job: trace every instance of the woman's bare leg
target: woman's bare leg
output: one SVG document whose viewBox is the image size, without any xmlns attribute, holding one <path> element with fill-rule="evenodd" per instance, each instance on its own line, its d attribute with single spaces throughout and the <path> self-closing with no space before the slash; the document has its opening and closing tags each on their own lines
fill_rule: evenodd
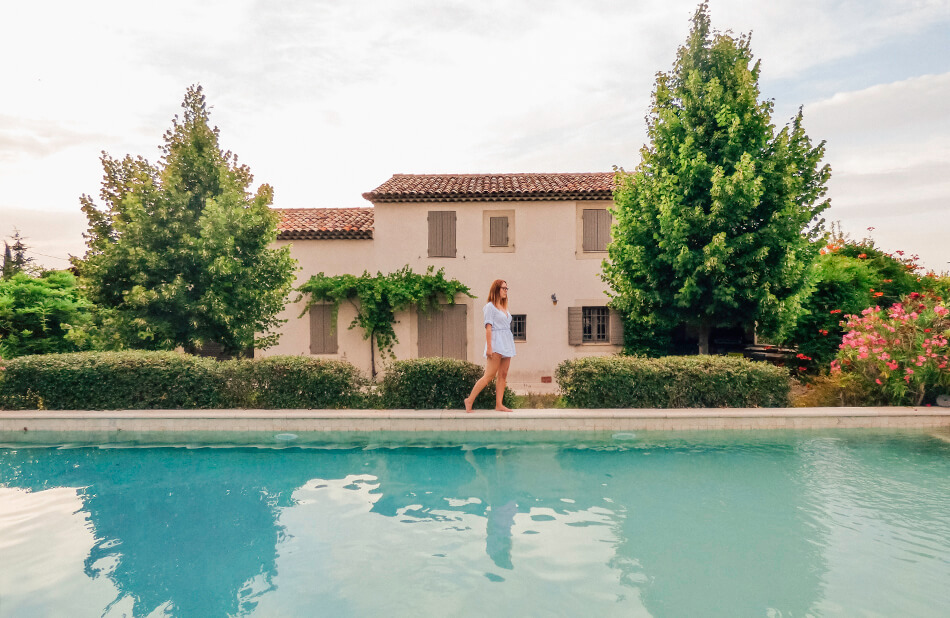
<svg viewBox="0 0 950 618">
<path fill-rule="evenodd" d="M 511 358 L 507 357 L 502 359 L 497 370 L 496 387 L 496 410 L 510 412 L 513 410 L 503 405 L 503 398 L 506 386 L 506 380 Z"/>
<path fill-rule="evenodd" d="M 498 370 L 501 360 L 501 354 L 493 354 L 487 359 L 485 375 L 476 382 L 469 397 L 464 400 L 465 408 L 466 412 L 472 412 L 472 407 L 477 396 L 495 376 Z"/>
</svg>

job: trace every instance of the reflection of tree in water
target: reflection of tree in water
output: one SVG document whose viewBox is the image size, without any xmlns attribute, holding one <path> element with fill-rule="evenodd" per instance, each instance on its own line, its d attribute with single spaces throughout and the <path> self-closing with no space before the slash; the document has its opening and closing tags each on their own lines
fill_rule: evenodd
<svg viewBox="0 0 950 618">
<path fill-rule="evenodd" d="M 535 446 L 524 448 L 427 448 L 302 450 L 232 449 L 20 449 L 0 459 L 0 483 L 37 490 L 63 486 L 80 488 L 97 540 L 85 563 L 89 575 L 109 577 L 124 596 L 133 598 L 135 615 L 146 614 L 169 601 L 179 615 L 244 614 L 254 609 L 257 597 L 275 586 L 280 507 L 292 506 L 292 493 L 309 482 L 361 475 L 377 478 L 371 512 L 403 522 L 440 521 L 450 528 L 468 515 L 486 518 L 486 553 L 499 568 L 512 569 L 512 527 L 517 515 L 543 508 L 559 516 L 606 508 L 617 540 L 612 567 L 620 571 L 624 584 L 639 589 L 643 604 L 655 615 L 760 615 L 772 607 L 787 615 L 804 615 L 818 594 L 823 568 L 820 546 L 809 544 L 817 535 L 797 508 L 803 490 L 795 477 L 798 462 L 792 446 L 773 445 L 735 458 L 729 448 L 660 446 L 616 451 Z"/>
<path fill-rule="evenodd" d="M 274 587 L 272 581 L 276 573 L 276 548 L 282 532 L 277 522 L 278 507 L 290 505 L 292 491 L 314 477 L 341 477 L 360 467 L 352 451 L 326 451 L 317 459 L 299 451 L 275 451 L 251 449 L 80 449 L 20 449 L 0 459 L 0 477 L 5 485 L 36 490 L 65 486 L 78 488 L 95 531 L 96 542 L 85 562 L 87 575 L 104 576 L 112 580 L 121 593 L 114 604 L 129 596 L 133 602 L 133 616 L 145 615 L 169 602 L 176 616 L 212 616 L 249 613 L 256 605 L 255 597 Z"/>
</svg>

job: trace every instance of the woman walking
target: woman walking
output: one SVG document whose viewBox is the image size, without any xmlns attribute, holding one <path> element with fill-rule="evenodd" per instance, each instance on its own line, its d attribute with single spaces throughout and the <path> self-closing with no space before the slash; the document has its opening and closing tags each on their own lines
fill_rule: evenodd
<svg viewBox="0 0 950 618">
<path fill-rule="evenodd" d="M 486 335 L 485 357 L 487 361 L 485 374 L 475 384 L 469 397 L 464 400 L 466 412 L 472 412 L 472 407 L 477 396 L 493 378 L 496 378 L 496 411 L 512 411 L 503 404 L 507 375 L 511 359 L 516 354 L 511 327 L 511 315 L 508 309 L 508 284 L 503 280 L 495 280 L 491 285 L 486 305 L 483 310 Z"/>
</svg>

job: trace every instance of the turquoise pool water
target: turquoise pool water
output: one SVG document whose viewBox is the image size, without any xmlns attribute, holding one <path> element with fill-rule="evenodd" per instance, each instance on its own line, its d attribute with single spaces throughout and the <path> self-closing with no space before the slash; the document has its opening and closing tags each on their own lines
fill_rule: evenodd
<svg viewBox="0 0 950 618">
<path fill-rule="evenodd" d="M 950 616 L 950 444 L 945 433 L 860 431 L 577 434 L 524 434 L 511 441 L 497 434 L 328 436 L 206 435 L 215 445 L 154 446 L 161 436 L 136 436 L 127 443 L 103 447 L 80 445 L 74 436 L 3 437 L 0 460 L 0 616 L 468 616 Z"/>
</svg>

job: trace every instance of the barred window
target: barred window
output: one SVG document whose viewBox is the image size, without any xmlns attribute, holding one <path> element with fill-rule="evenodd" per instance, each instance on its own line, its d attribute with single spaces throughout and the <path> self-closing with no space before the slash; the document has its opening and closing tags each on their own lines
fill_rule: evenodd
<svg viewBox="0 0 950 618">
<path fill-rule="evenodd" d="M 511 330 L 515 341 L 526 341 L 526 314 L 512 314 Z"/>
<path fill-rule="evenodd" d="M 608 307 L 583 307 L 582 316 L 583 342 L 609 342 L 609 312 Z"/>
</svg>

